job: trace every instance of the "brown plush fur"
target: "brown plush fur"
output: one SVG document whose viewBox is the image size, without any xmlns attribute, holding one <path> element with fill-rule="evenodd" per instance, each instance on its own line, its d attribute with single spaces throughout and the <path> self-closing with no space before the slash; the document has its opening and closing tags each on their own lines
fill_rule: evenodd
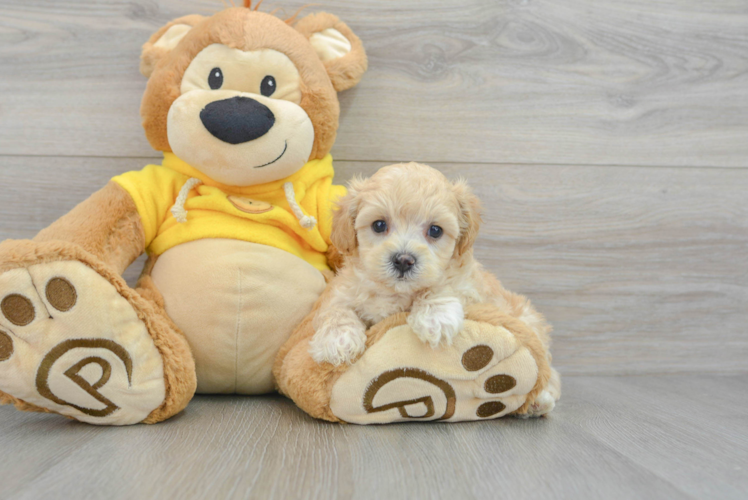
<svg viewBox="0 0 748 500">
<path fill-rule="evenodd" d="M 39 407 L 16 398 L 8 394 L 4 393 L 0 390 L 0 405 L 6 405 L 10 404 L 14 405 L 17 410 L 29 412 L 50 413 L 54 413 L 49 410 L 44 408 Z"/>
<path fill-rule="evenodd" d="M 240 7 L 223 10 L 211 17 L 199 20 L 174 50 L 165 53 L 152 46 L 158 38 L 155 34 L 144 48 L 143 58 L 149 66 L 159 56 L 141 104 L 141 115 L 148 140 L 155 149 L 162 151 L 170 151 L 166 128 L 168 111 L 174 101 L 179 97 L 181 81 L 185 71 L 194 57 L 207 46 L 216 43 L 246 51 L 264 48 L 274 49 L 287 55 L 296 66 L 301 76 L 302 99 L 300 105 L 306 112 L 313 123 L 315 138 L 310 159 L 323 158 L 330 150 L 334 142 L 338 126 L 339 108 L 336 89 L 349 88 L 357 83 L 366 68 L 366 57 L 360 41 L 345 24 L 329 14 L 319 14 L 313 17 L 315 21 L 304 19 L 298 23 L 303 33 L 289 26 L 283 21 L 269 14 Z M 306 38 L 314 32 L 309 30 L 316 26 L 334 27 L 350 38 L 353 51 L 326 67 L 319 58 Z M 168 29 L 168 25 L 157 32 L 162 34 Z M 190 18 L 185 24 L 193 23 L 196 18 Z"/>
<path fill-rule="evenodd" d="M 314 334 L 312 320 L 330 288 L 328 287 L 317 302 L 311 312 L 297 328 L 289 339 L 281 348 L 274 363 L 273 372 L 279 392 L 292 399 L 300 408 L 313 417 L 333 422 L 345 423 L 333 414 L 329 405 L 333 386 L 344 372 L 348 369 L 348 365 L 334 366 L 328 363 L 317 364 L 308 353 L 309 341 Z M 407 314 L 403 313 L 390 317 L 367 330 L 367 348 L 374 344 L 390 329 L 406 324 Z"/>
<path fill-rule="evenodd" d="M 73 260 L 81 262 L 97 272 L 114 286 L 118 293 L 131 304 L 141 321 L 143 321 L 163 359 L 166 397 L 162 405 L 148 416 L 144 423 L 154 423 L 167 419 L 184 409 L 193 396 L 196 389 L 196 380 L 194 362 L 190 349 L 184 336 L 168 318 L 163 310 L 157 303 L 147 300 L 135 290 L 129 288 L 118 272 L 97 257 L 80 246 L 66 241 L 48 241 L 8 240 L 0 244 L 0 273 L 37 264 Z M 14 403 L 19 410 L 30 411 L 47 411 L 8 395 L 0 394 L 0 403 Z"/>
<path fill-rule="evenodd" d="M 320 306 L 332 287 L 328 287 L 309 314 L 279 351 L 274 364 L 273 372 L 279 392 L 292 399 L 300 408 L 313 417 L 333 422 L 343 422 L 331 412 L 329 405 L 333 387 L 342 374 L 349 368 L 347 364 L 335 366 L 329 363 L 317 364 L 309 353 L 309 343 L 315 332 L 312 322 Z M 534 388 L 528 395 L 527 400 L 514 414 L 526 414 L 529 407 L 548 384 L 551 374 L 550 361 L 546 355 L 547 349 L 544 344 L 525 323 L 518 319 L 503 313 L 493 305 L 480 304 L 466 308 L 466 319 L 482 322 L 505 328 L 515 335 L 520 344 L 526 347 L 531 353 L 538 366 L 538 378 Z M 376 324 L 367 331 L 366 345 L 367 349 L 376 343 L 392 328 L 407 324 L 407 313 L 403 312 L 392 316 Z"/>
<path fill-rule="evenodd" d="M 141 221 L 134 202 L 128 193 L 115 183 L 111 182 L 78 205 L 71 211 L 43 230 L 34 238 L 34 242 L 66 241 L 77 245 L 89 252 L 105 263 L 119 275 L 145 250 L 145 237 Z"/>
<path fill-rule="evenodd" d="M 160 308 L 165 309 L 165 302 L 161 293 L 157 288 L 151 276 L 152 271 L 159 256 L 151 255 L 148 258 L 142 270 L 136 285 L 136 290 L 145 298 L 157 304 Z"/>
<path fill-rule="evenodd" d="M 140 66 L 140 71 L 143 76 L 150 77 L 158 61 L 164 57 L 170 51 L 164 48 L 155 46 L 156 42 L 173 26 L 180 25 L 195 26 L 205 18 L 200 15 L 188 15 L 176 19 L 168 23 L 154 33 L 142 47 Z"/>
<path fill-rule="evenodd" d="M 273 373 L 277 388 L 280 393 L 290 398 L 301 408 L 313 417 L 335 422 L 340 421 L 332 413 L 329 407 L 329 401 L 332 390 L 333 382 L 345 371 L 345 367 L 334 367 L 330 364 L 320 365 L 313 361 L 308 353 L 308 342 L 314 333 L 312 321 L 329 288 L 329 286 L 315 304 L 312 311 L 294 331 L 289 339 L 281 348 L 276 357 L 273 368 Z"/>
<path fill-rule="evenodd" d="M 329 28 L 334 28 L 344 35 L 351 43 L 351 51 L 345 56 L 324 63 L 326 69 L 334 88 L 338 92 L 349 89 L 356 85 L 368 68 L 368 61 L 361 41 L 346 24 L 340 21 L 338 17 L 328 13 L 319 13 L 307 16 L 301 20 L 295 25 L 295 29 L 308 38 L 313 34 Z"/>
</svg>

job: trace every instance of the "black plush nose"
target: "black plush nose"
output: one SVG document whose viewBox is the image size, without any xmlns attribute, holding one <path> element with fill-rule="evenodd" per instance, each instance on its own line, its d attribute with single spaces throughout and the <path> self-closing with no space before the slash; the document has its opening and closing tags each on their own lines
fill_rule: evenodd
<svg viewBox="0 0 748 500">
<path fill-rule="evenodd" d="M 411 270 L 416 262 L 415 257 L 409 254 L 405 253 L 401 253 L 393 256 L 392 261 L 395 268 L 403 274 Z"/>
<path fill-rule="evenodd" d="M 275 117 L 269 108 L 257 101 L 247 97 L 238 96 L 210 103 L 200 112 L 200 119 L 207 130 L 215 137 L 224 142 L 231 144 L 239 144 L 251 141 L 265 135 L 274 125 Z"/>
</svg>

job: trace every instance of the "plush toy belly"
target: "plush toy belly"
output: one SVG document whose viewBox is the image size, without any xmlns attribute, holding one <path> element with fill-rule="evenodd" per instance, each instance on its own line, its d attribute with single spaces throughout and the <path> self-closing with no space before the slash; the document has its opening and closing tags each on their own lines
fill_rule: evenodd
<svg viewBox="0 0 748 500">
<path fill-rule="evenodd" d="M 326 284 L 322 274 L 311 265 L 290 253 L 269 246 L 229 239 L 205 239 L 178 245 L 159 256 L 151 273 L 154 283 L 164 297 L 166 312 L 185 334 L 195 357 L 199 393 L 224 393 L 257 394 L 272 392 L 275 388 L 272 369 L 277 352 L 295 328 L 311 310 Z"/>
</svg>

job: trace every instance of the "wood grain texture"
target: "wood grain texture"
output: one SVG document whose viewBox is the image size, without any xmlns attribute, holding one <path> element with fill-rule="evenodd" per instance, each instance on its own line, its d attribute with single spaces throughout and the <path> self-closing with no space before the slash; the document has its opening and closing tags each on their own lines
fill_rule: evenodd
<svg viewBox="0 0 748 500">
<path fill-rule="evenodd" d="M 485 203 L 485 223 L 476 247 L 477 255 L 512 290 L 529 295 L 555 326 L 554 362 L 565 375 L 563 399 L 550 419 L 445 425 L 341 426 L 314 421 L 281 397 L 198 397 L 183 414 L 162 425 L 99 429 L 52 415 L 27 414 L 0 406 L 0 498 L 388 498 L 540 498 L 700 498 L 745 499 L 748 495 L 748 198 L 748 4 L 742 0 L 464 0 L 380 0 L 328 0 L 314 9 L 337 13 L 363 38 L 371 68 L 360 86 L 341 95 L 342 123 L 334 153 L 339 182 L 397 161 L 427 161 L 452 177 L 465 176 Z M 137 109 L 146 83 L 137 70 L 140 45 L 163 23 L 187 13 L 211 14 L 224 6 L 220 0 L 39 0 L 32 2 L 0 0 L 0 238 L 29 238 L 121 172 L 138 169 L 157 158 L 144 138 Z M 293 12 L 306 0 L 267 2 Z M 124 274 L 132 285 L 142 265 L 142 258 Z"/>
<path fill-rule="evenodd" d="M 370 57 L 370 72 L 359 87 L 342 95 L 343 120 L 334 155 L 339 160 L 373 160 L 387 162 L 407 160 L 462 162 L 746 167 L 748 156 L 748 7 L 744 1 L 658 0 L 483 0 L 450 1 L 386 0 L 375 2 L 328 0 L 320 7 L 342 16 L 363 39 Z M 188 13 L 209 14 L 223 7 L 219 0 L 115 0 L 93 3 L 87 0 L 40 0 L 33 2 L 2 1 L 0 12 L 0 153 L 22 155 L 153 156 L 141 130 L 138 109 L 145 82 L 137 70 L 140 46 L 163 22 Z M 306 0 L 274 2 L 291 13 Z"/>
<path fill-rule="evenodd" d="M 748 308 L 748 196 L 748 170 L 736 169 L 528 166 L 447 163 L 433 165 L 452 178 L 464 175 L 484 202 L 485 220 L 476 248 L 478 258 L 512 290 L 528 295 L 555 326 L 554 363 L 566 374 L 614 374 L 706 371 L 731 373 L 748 371 Z M 150 160 L 140 159 L 4 157 L 0 185 L 15 187 L 4 192 L 0 212 L 0 238 L 29 238 L 120 172 L 141 168 Z M 336 162 L 339 183 L 358 173 L 368 175 L 383 165 L 375 162 Z M 125 273 L 131 284 L 135 282 L 143 259 Z"/>
<path fill-rule="evenodd" d="M 748 226 L 748 170 L 731 170 L 619 167 L 615 168 L 452 164 L 432 164 L 451 177 L 464 176 L 484 203 L 484 224 L 476 246 L 476 257 L 501 279 L 507 288 L 528 295 L 554 326 L 554 361 L 564 373 L 607 374 L 707 371 L 744 372 L 748 369 Z M 337 168 L 341 179 L 355 172 L 373 173 L 381 164 L 344 163 Z"/>
<path fill-rule="evenodd" d="M 364 427 L 330 424 L 313 420 L 281 397 L 198 397 L 182 415 L 164 424 L 123 428 L 97 428 L 51 415 L 24 414 L 7 407 L 0 408 L 0 496 L 4 498 L 123 498 L 404 499 L 408 498 L 461 499 L 523 498 L 528 499 L 597 498 L 615 499 L 688 498 L 744 499 L 748 493 L 748 402 L 748 377 L 679 375 L 658 377 L 568 377 L 564 397 L 550 418 L 534 420 L 506 419 L 487 423 L 437 424 L 406 424 Z"/>
</svg>

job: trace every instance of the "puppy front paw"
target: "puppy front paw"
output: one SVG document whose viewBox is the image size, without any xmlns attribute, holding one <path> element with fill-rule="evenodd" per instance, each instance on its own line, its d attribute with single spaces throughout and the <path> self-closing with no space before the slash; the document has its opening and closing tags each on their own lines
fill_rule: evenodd
<svg viewBox="0 0 748 500">
<path fill-rule="evenodd" d="M 309 344 L 309 352 L 313 360 L 319 364 L 327 362 L 336 366 L 345 363 L 349 363 L 364 352 L 366 338 L 364 326 L 349 325 L 341 326 L 329 324 L 325 324 L 318 329 Z"/>
<path fill-rule="evenodd" d="M 464 310 L 459 300 L 452 298 L 443 298 L 418 304 L 412 310 L 408 318 L 408 323 L 420 340 L 429 344 L 434 348 L 443 342 L 450 346 L 456 334 L 462 329 L 464 320 Z"/>
</svg>

